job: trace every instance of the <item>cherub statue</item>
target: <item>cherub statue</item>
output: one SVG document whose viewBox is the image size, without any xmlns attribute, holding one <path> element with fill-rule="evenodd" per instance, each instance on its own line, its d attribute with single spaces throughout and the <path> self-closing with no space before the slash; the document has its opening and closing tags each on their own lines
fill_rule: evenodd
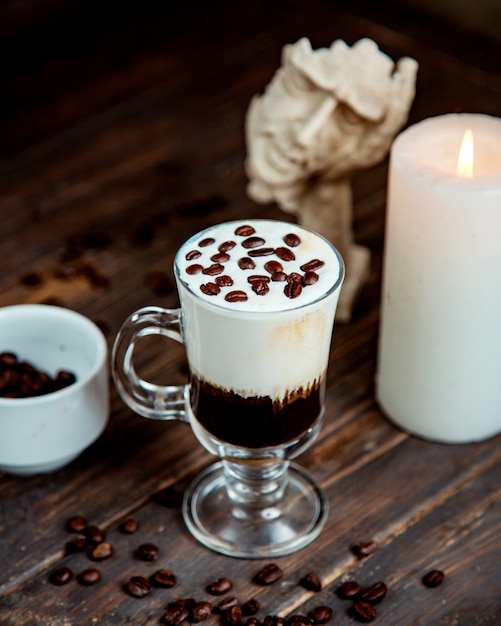
<svg viewBox="0 0 501 626">
<path fill-rule="evenodd" d="M 352 201 L 351 176 L 357 171 L 374 165 L 385 157 L 395 136 L 405 123 L 414 97 L 417 62 L 407 57 L 400 59 L 396 65 L 371 39 L 361 39 L 350 48 L 345 42 L 337 39 L 330 47 L 313 51 L 309 39 L 304 38 L 283 47 L 282 63 L 262 95 L 253 97 L 247 113 L 246 126 L 248 193 L 253 200 L 262 203 L 276 202 L 282 210 L 296 214 L 299 223 L 322 234 L 338 248 L 346 264 L 346 276 L 338 307 L 338 320 L 350 321 L 354 301 L 369 272 L 370 256 L 368 249 L 354 243 L 352 228 Z"/>
</svg>

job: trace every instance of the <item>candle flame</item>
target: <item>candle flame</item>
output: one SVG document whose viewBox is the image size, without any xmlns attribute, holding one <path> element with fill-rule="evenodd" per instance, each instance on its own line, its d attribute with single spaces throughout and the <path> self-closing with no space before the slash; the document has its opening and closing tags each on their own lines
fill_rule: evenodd
<svg viewBox="0 0 501 626">
<path fill-rule="evenodd" d="M 469 178 L 473 177 L 473 158 L 474 152 L 473 135 L 471 130 L 467 129 L 464 134 L 461 144 L 457 164 L 457 173 L 459 177 Z"/>
</svg>

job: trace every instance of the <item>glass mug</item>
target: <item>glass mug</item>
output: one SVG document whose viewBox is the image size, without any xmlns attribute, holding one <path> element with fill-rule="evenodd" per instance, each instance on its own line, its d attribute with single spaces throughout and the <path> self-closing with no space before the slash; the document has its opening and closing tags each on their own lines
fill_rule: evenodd
<svg viewBox="0 0 501 626">
<path fill-rule="evenodd" d="M 258 558 L 286 555 L 305 546 L 318 535 L 327 517 L 328 505 L 320 488 L 307 472 L 290 461 L 313 443 L 320 429 L 325 405 L 325 383 L 336 308 L 344 274 L 343 262 L 337 250 L 324 238 L 296 225 L 268 219 L 221 223 L 194 235 L 180 247 L 173 263 L 181 308 L 146 307 L 133 313 L 124 323 L 115 340 L 112 356 L 112 371 L 117 390 L 129 407 L 142 416 L 162 420 L 176 419 L 188 422 L 202 446 L 221 460 L 201 473 L 184 492 L 183 516 L 190 532 L 203 544 L 218 552 L 235 557 Z M 189 384 L 182 386 L 159 386 L 140 378 L 134 369 L 133 355 L 141 336 L 160 334 L 185 344 L 190 373 Z"/>
</svg>

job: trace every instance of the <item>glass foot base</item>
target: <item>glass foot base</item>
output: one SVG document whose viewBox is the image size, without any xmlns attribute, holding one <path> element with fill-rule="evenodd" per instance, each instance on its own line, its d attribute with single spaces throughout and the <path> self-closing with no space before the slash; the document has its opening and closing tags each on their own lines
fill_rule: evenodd
<svg viewBox="0 0 501 626">
<path fill-rule="evenodd" d="M 318 536 L 326 520 L 328 512 L 328 505 L 322 491 L 308 472 L 296 465 L 290 464 L 288 470 L 288 480 L 283 497 L 275 506 L 259 507 L 258 505 L 241 507 L 230 500 L 227 493 L 223 464 L 219 462 L 203 471 L 186 490 L 183 505 L 183 517 L 188 528 L 195 538 L 214 551 L 230 556 L 244 558 L 262 558 L 282 556 L 296 551 L 307 545 Z"/>
</svg>

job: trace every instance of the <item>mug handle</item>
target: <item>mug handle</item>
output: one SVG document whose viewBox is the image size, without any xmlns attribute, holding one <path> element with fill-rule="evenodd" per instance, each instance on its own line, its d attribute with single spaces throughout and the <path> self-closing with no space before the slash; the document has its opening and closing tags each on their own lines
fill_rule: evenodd
<svg viewBox="0 0 501 626">
<path fill-rule="evenodd" d="M 144 417 L 160 420 L 175 420 L 188 421 L 186 410 L 189 385 L 175 386 L 162 386 L 151 383 L 139 377 L 134 368 L 133 357 L 136 341 L 148 335 L 162 335 L 183 343 L 181 319 L 181 309 L 166 309 L 159 307 L 150 306 L 139 309 L 128 317 L 117 334 L 112 351 L 112 374 L 119 395 L 130 408 Z"/>
</svg>

